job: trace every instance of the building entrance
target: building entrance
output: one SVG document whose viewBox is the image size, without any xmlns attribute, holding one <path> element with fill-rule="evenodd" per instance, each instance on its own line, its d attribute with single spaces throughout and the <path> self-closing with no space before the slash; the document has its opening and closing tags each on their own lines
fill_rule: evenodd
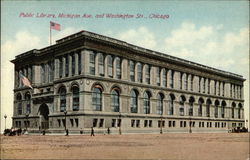
<svg viewBox="0 0 250 160">
<path fill-rule="evenodd" d="M 49 115 L 48 117 L 49 113 L 49 109 L 47 105 L 46 104 L 42 104 L 39 109 L 40 121 L 40 129 L 48 129 L 49 127 Z"/>
</svg>

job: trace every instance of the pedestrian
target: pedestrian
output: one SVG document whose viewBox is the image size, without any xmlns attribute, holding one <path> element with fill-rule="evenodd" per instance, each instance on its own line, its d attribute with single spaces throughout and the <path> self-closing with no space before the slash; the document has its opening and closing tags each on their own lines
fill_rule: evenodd
<svg viewBox="0 0 250 160">
<path fill-rule="evenodd" d="M 109 136 L 110 133 L 110 128 L 108 126 L 107 132 Z"/>
<path fill-rule="evenodd" d="M 69 132 L 67 128 L 66 130 L 66 135 L 64 136 L 68 136 Z"/>
<path fill-rule="evenodd" d="M 94 130 L 92 126 L 91 128 L 91 136 L 95 136 L 94 134 Z"/>
<path fill-rule="evenodd" d="M 43 130 L 42 133 L 42 135 L 45 135 L 45 130 Z"/>
</svg>

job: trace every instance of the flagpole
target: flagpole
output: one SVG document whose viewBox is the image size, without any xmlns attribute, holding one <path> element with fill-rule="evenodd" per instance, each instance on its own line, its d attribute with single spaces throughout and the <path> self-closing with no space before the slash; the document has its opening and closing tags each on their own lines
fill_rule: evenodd
<svg viewBox="0 0 250 160">
<path fill-rule="evenodd" d="M 51 22 L 50 24 L 50 46 L 51 44 Z"/>
</svg>

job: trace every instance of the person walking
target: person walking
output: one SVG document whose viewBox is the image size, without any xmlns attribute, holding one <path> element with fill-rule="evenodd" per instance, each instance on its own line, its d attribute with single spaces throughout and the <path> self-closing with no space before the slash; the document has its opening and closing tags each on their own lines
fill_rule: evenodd
<svg viewBox="0 0 250 160">
<path fill-rule="evenodd" d="M 92 126 L 91 128 L 91 136 L 95 136 L 94 134 L 94 130 Z"/>
</svg>

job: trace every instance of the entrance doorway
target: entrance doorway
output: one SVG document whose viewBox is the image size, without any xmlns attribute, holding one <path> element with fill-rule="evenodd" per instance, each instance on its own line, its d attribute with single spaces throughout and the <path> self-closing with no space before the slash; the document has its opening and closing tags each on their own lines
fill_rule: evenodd
<svg viewBox="0 0 250 160">
<path fill-rule="evenodd" d="M 45 130 L 43 129 L 48 129 L 49 127 L 49 115 L 48 117 L 49 113 L 49 109 L 47 105 L 48 104 L 42 104 L 39 108 L 40 122 L 40 129 Z"/>
</svg>

